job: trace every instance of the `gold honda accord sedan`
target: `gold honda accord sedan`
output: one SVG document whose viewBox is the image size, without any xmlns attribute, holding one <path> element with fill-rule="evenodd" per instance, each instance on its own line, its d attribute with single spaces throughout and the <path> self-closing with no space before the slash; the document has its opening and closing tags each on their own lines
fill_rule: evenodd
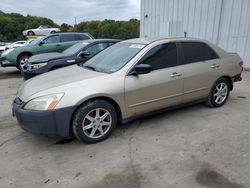
<svg viewBox="0 0 250 188">
<path fill-rule="evenodd" d="M 74 136 L 83 142 L 92 143 L 100 142 L 108 137 L 115 128 L 118 122 L 124 123 L 136 118 L 158 112 L 173 106 L 182 106 L 189 103 L 198 102 L 204 102 L 211 107 L 220 107 L 224 105 L 233 87 L 234 82 L 241 81 L 243 62 L 241 58 L 236 54 L 226 52 L 217 46 L 207 41 L 189 38 L 142 38 L 123 41 L 114 45 L 83 64 L 75 65 L 44 74 L 25 82 L 21 87 L 14 99 L 12 104 L 13 113 L 16 117 L 21 128 L 32 133 L 41 135 L 64 138 Z"/>
</svg>

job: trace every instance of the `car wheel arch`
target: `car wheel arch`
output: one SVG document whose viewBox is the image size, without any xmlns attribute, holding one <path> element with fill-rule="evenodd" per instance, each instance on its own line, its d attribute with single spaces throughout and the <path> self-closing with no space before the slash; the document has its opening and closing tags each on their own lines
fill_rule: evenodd
<svg viewBox="0 0 250 188">
<path fill-rule="evenodd" d="M 29 30 L 28 32 L 27 30 L 27 35 L 30 33 L 32 33 L 32 35 L 35 35 L 35 32 L 33 30 Z"/>
<path fill-rule="evenodd" d="M 33 56 L 34 54 L 30 52 L 22 52 L 17 56 L 17 60 L 22 56 L 26 55 Z"/>
<path fill-rule="evenodd" d="M 234 90 L 233 89 L 233 82 L 230 76 L 226 75 L 223 76 L 218 79 L 218 80 L 222 78 L 225 78 L 228 82 L 230 85 L 230 91 Z"/>
<path fill-rule="evenodd" d="M 96 97 L 91 97 L 83 101 L 81 101 L 77 104 L 75 109 L 71 116 L 70 127 L 69 125 L 70 130 L 69 131 L 70 135 L 73 135 L 72 124 L 74 116 L 76 112 L 83 104 L 93 100 L 104 100 L 110 103 L 115 109 L 117 113 L 117 118 L 119 123 L 120 122 L 122 121 L 122 113 L 121 109 L 119 105 L 115 100 L 110 97 L 104 96 L 94 96 Z"/>
</svg>

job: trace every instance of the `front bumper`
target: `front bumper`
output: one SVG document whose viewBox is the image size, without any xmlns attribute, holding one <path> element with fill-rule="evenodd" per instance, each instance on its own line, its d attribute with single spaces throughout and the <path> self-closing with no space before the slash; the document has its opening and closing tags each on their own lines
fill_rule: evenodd
<svg viewBox="0 0 250 188">
<path fill-rule="evenodd" d="M 27 70 L 23 71 L 22 72 L 23 77 L 26 81 L 27 80 L 36 76 L 40 74 L 30 71 L 25 71 Z"/>
<path fill-rule="evenodd" d="M 34 69 L 33 66 L 35 64 L 31 64 L 27 61 L 26 65 L 24 65 L 22 72 L 24 79 L 27 80 L 38 75 L 48 72 L 48 70 L 47 66 L 42 67 L 40 68 Z"/>
<path fill-rule="evenodd" d="M 71 118 L 75 109 L 75 107 L 70 107 L 59 109 L 47 111 L 37 111 L 27 110 L 23 109 L 24 103 L 22 103 L 20 99 L 16 98 L 13 102 L 12 107 L 13 117 L 14 115 L 17 119 L 18 123 L 22 129 L 23 129 L 34 134 L 39 135 L 51 137 L 66 138 L 72 136 L 70 126 L 71 128 Z"/>
</svg>

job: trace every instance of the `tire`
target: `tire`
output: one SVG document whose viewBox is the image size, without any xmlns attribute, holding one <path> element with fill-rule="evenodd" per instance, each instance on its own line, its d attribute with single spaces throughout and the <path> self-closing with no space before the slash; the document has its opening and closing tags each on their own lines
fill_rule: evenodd
<svg viewBox="0 0 250 188">
<path fill-rule="evenodd" d="M 23 66 L 27 58 L 28 59 L 32 56 L 28 54 L 23 54 L 25 55 L 20 55 L 22 56 L 18 57 L 17 64 L 17 68 L 20 70 L 22 70 L 22 66 Z"/>
<path fill-rule="evenodd" d="M 51 31 L 51 35 L 52 34 L 56 33 L 56 31 Z"/>
<path fill-rule="evenodd" d="M 115 128 L 117 124 L 117 113 L 115 109 L 111 104 L 104 100 L 96 99 L 97 100 L 92 100 L 85 103 L 80 106 L 75 113 L 73 117 L 72 126 L 73 132 L 76 137 L 79 141 L 91 144 L 95 143 L 100 142 L 108 138 Z M 99 110 L 99 114 L 98 116 L 98 112 Z"/>
<path fill-rule="evenodd" d="M 225 78 L 221 78 L 217 80 L 213 86 L 206 101 L 206 105 L 210 107 L 217 107 L 215 108 L 221 107 L 225 104 L 229 96 L 230 92 L 230 85 L 227 79 Z"/>
<path fill-rule="evenodd" d="M 36 34 L 32 31 L 28 31 L 27 35 L 30 36 L 34 36 Z"/>
</svg>

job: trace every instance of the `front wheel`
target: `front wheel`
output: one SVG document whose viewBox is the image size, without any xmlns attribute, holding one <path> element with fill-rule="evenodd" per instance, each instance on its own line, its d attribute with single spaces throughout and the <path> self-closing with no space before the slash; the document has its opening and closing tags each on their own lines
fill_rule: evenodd
<svg viewBox="0 0 250 188">
<path fill-rule="evenodd" d="M 220 79 L 216 81 L 216 82 L 212 88 L 208 97 L 206 101 L 206 104 L 211 107 L 219 107 L 223 106 L 226 102 L 229 96 L 230 92 L 230 86 L 228 80 L 224 78 L 220 78 Z"/>
<path fill-rule="evenodd" d="M 18 58 L 17 63 L 17 68 L 20 70 L 22 70 L 25 65 L 27 62 L 27 61 L 31 56 L 27 54 L 23 54 L 25 55 L 22 55 Z"/>
<path fill-rule="evenodd" d="M 111 133 L 115 128 L 117 124 L 117 114 L 115 109 L 111 104 L 104 100 L 100 100 L 98 99 L 96 100 L 92 100 L 85 103 L 79 107 L 79 108 L 74 115 L 73 119 L 73 123 L 72 126 L 74 134 L 77 138 L 79 140 L 83 142 L 90 143 L 96 143 L 104 140 L 109 137 Z"/>
</svg>

